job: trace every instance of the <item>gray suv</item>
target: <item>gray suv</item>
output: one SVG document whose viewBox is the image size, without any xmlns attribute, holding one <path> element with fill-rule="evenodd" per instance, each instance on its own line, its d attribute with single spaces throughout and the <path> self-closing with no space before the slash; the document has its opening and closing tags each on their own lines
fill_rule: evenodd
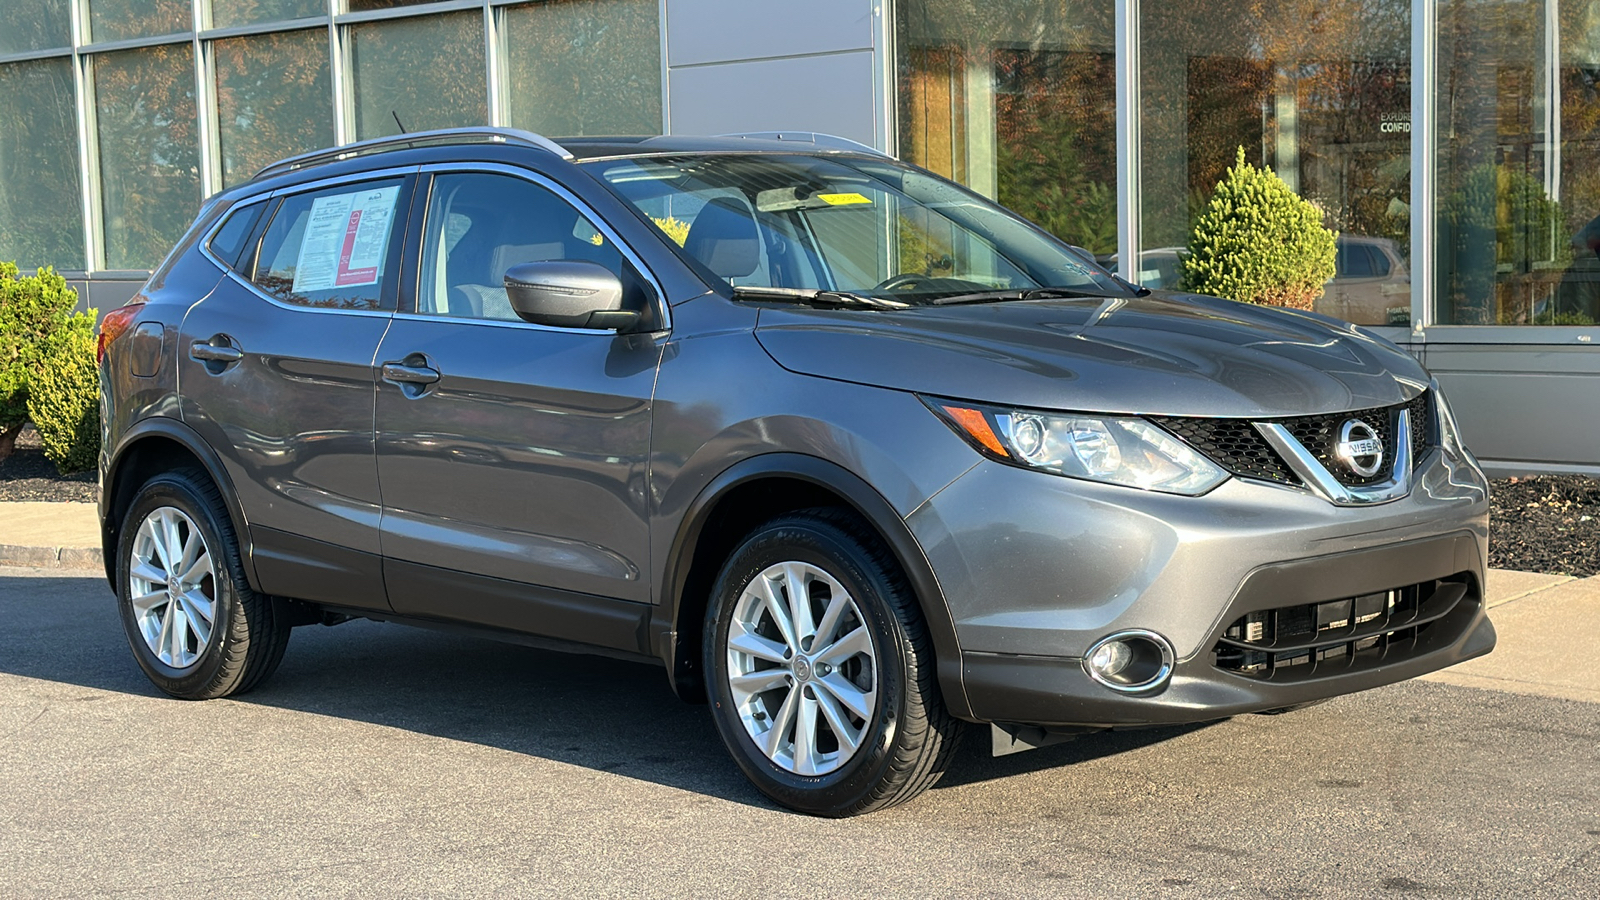
<svg viewBox="0 0 1600 900">
<path fill-rule="evenodd" d="M 1488 484 L 1459 439 L 1442 392 L 1412 357 L 1374 335 L 1325 317 L 1133 287 L 1020 218 L 950 182 L 847 141 L 810 134 L 552 140 L 504 129 L 406 135 L 290 158 L 214 198 L 137 298 L 106 316 L 100 339 L 105 410 L 101 508 L 107 569 L 135 659 L 161 691 L 190 700 L 228 696 L 258 685 L 278 664 L 293 626 L 364 617 L 662 663 L 679 696 L 708 704 L 733 759 L 767 797 L 827 817 L 862 813 L 913 798 L 939 778 L 968 722 L 985 724 L 997 754 L 1096 730 L 1191 722 L 1286 709 L 1416 676 L 1491 651 L 1495 634 L 1483 611 Z"/>
</svg>

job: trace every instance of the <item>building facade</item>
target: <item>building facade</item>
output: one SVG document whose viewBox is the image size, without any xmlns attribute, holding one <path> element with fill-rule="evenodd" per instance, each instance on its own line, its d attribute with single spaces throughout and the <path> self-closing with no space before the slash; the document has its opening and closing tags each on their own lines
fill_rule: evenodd
<svg viewBox="0 0 1600 900">
<path fill-rule="evenodd" d="M 1378 330 L 1417 353 L 1450 390 L 1468 442 L 1496 472 L 1600 470 L 1600 0 L 442 0 L 5 0 L 0 17 L 0 259 L 57 267 L 102 309 L 129 297 L 209 196 L 284 155 L 404 131 L 491 123 L 558 135 L 818 130 L 870 144 L 968 184 L 1150 285 L 1171 286 L 1191 224 L 1236 156 L 1276 171 L 1340 232 L 1338 270 L 1317 309 Z"/>
</svg>

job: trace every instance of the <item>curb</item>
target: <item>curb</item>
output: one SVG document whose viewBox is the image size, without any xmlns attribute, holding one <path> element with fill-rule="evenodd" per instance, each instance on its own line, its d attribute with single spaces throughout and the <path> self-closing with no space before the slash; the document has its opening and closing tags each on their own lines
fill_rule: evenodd
<svg viewBox="0 0 1600 900">
<path fill-rule="evenodd" d="M 35 547 L 16 545 L 0 544 L 0 566 L 77 569 L 104 569 L 102 550 L 98 548 Z"/>
</svg>

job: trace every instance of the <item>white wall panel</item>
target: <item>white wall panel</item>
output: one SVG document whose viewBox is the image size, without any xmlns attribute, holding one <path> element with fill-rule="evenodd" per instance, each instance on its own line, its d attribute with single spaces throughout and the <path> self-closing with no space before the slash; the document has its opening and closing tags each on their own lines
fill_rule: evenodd
<svg viewBox="0 0 1600 900">
<path fill-rule="evenodd" d="M 668 67 L 689 66 L 715 62 L 804 55 L 872 48 L 874 25 L 873 0 L 666 0 Z"/>
<path fill-rule="evenodd" d="M 874 52 L 866 50 L 847 53 L 668 69 L 671 131 L 676 134 L 703 134 L 779 130 L 819 131 L 834 134 L 870 145 L 875 144 Z"/>
</svg>

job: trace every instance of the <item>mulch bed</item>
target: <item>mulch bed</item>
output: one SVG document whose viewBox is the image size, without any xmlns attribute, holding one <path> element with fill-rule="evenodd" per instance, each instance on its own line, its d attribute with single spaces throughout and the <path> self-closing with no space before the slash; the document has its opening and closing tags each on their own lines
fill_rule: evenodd
<svg viewBox="0 0 1600 900">
<path fill-rule="evenodd" d="M 18 437 L 14 451 L 9 458 L 0 463 L 0 501 L 77 501 L 96 502 L 98 498 L 97 474 L 92 470 L 68 476 L 60 475 L 55 465 L 46 458 L 41 450 L 37 433 L 28 425 Z"/>
<path fill-rule="evenodd" d="M 1600 575 L 1600 479 L 1574 475 L 1552 475 L 1494 480 L 1491 504 L 1491 539 L 1489 563 L 1492 567 L 1577 576 Z M 37 435 L 30 426 L 20 434 L 13 456 L 0 463 L 0 501 L 97 501 L 98 495 L 97 477 L 93 471 L 62 477 L 40 451 Z"/>
<path fill-rule="evenodd" d="M 1491 497 L 1491 535 L 1489 563 L 1492 567 L 1589 577 L 1600 573 L 1600 479 L 1577 475 L 1546 475 L 1493 481 Z"/>
</svg>

